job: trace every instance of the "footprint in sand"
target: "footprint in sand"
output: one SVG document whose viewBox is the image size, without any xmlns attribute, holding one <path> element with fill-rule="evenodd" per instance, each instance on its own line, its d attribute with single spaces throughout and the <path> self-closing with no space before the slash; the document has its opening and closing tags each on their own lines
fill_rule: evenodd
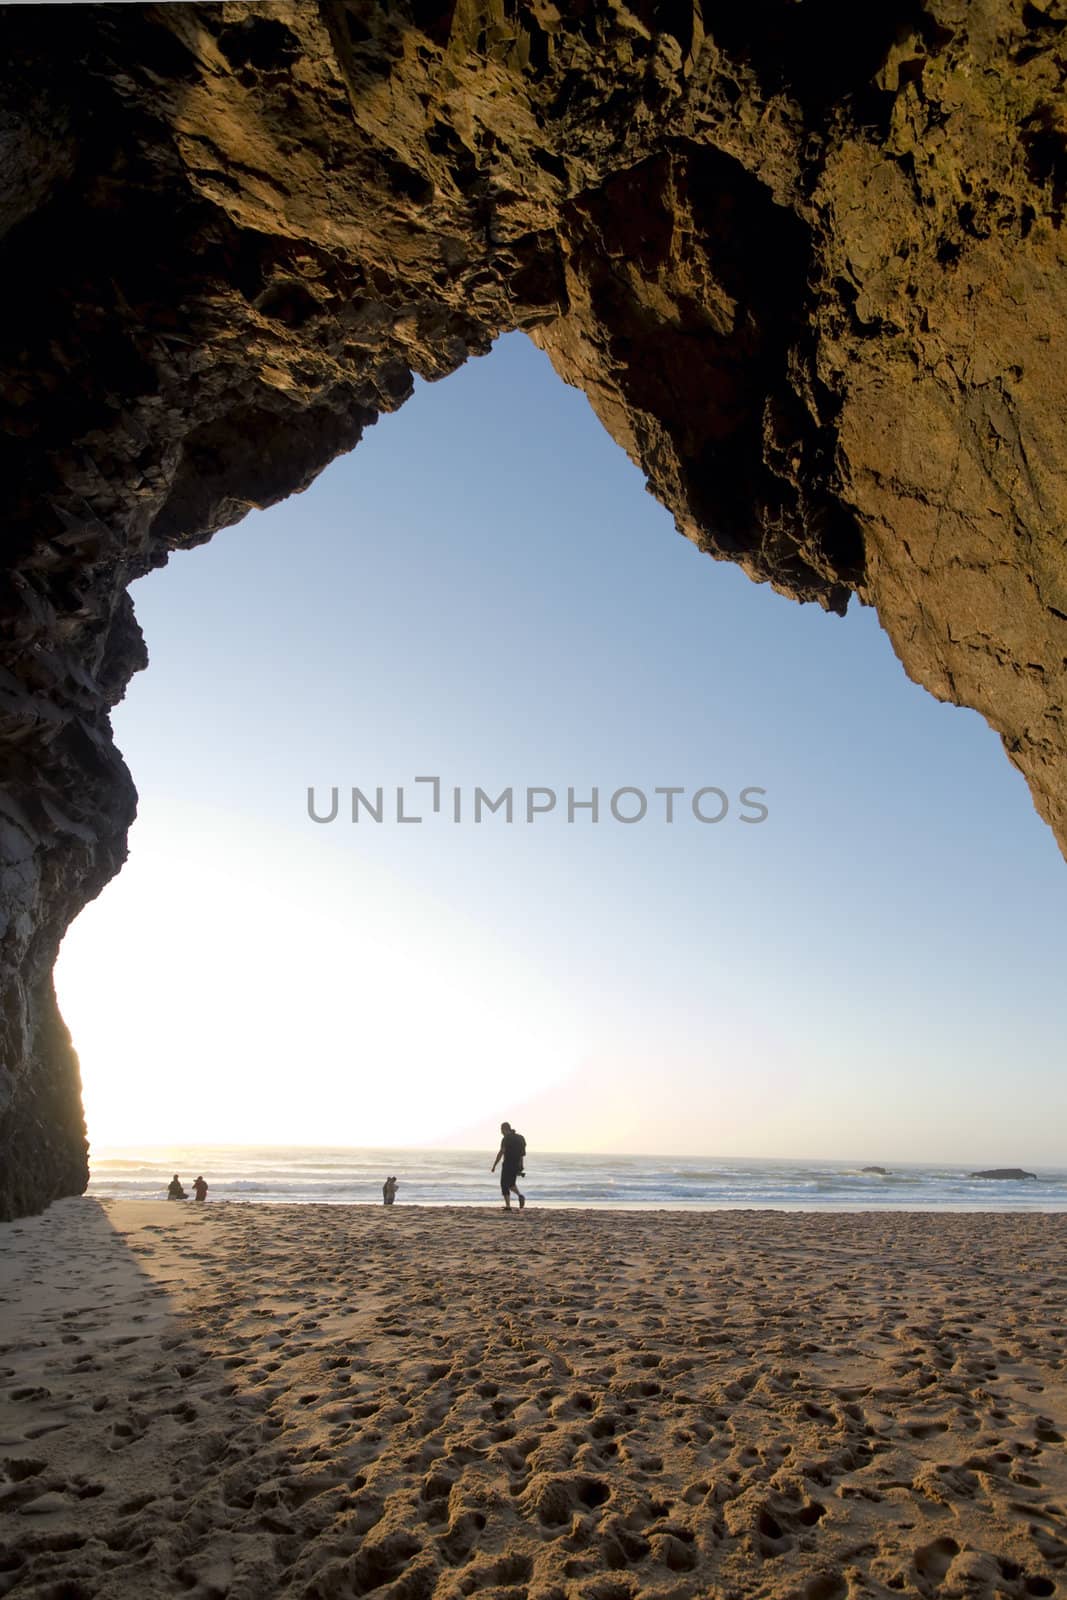
<svg viewBox="0 0 1067 1600">
<path fill-rule="evenodd" d="M 840 1574 L 829 1573 L 817 1575 L 808 1580 L 801 1592 L 802 1600 L 843 1600 L 848 1591 L 848 1585 Z"/>
<path fill-rule="evenodd" d="M 940 1584 L 956 1557 L 960 1552 L 960 1547 L 955 1540 L 946 1535 L 916 1549 L 913 1559 L 915 1570 L 932 1585 Z"/>
</svg>

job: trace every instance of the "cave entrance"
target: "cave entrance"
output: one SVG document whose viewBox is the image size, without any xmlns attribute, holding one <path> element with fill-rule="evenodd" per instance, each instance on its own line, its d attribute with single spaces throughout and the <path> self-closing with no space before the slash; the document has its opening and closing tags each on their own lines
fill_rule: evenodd
<svg viewBox="0 0 1067 1600">
<path fill-rule="evenodd" d="M 940 705 L 904 678 L 873 613 L 853 605 L 843 621 L 783 599 L 686 544 L 577 392 L 564 388 L 533 344 L 516 333 L 376 426 L 308 490 L 178 556 L 133 591 L 153 662 L 115 714 L 116 736 L 142 793 L 127 868 L 70 929 L 56 970 L 60 1003 L 80 1050 L 94 1160 L 109 1146 L 195 1144 L 478 1144 L 518 1105 L 541 1147 L 975 1161 L 1008 1148 L 1041 1160 L 1039 1130 L 1023 1126 L 1003 1060 L 1028 1063 L 1038 1105 L 1064 1095 L 1052 1078 L 1055 996 L 1067 949 L 1053 894 L 1055 847 L 978 716 Z M 307 788 L 396 792 L 419 822 L 308 818 Z M 505 787 L 555 791 L 552 812 L 472 815 L 475 789 L 496 797 Z M 731 799 L 720 823 L 700 823 L 687 799 L 709 785 Z M 748 786 L 765 790 L 766 822 L 743 821 L 735 798 Z M 641 790 L 649 811 L 635 822 L 612 815 L 612 795 Z M 658 790 L 685 791 L 670 824 Z"/>
</svg>

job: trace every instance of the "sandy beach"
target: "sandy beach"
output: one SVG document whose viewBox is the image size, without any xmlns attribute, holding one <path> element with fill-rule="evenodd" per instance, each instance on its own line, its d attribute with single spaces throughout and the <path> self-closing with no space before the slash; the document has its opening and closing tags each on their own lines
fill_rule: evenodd
<svg viewBox="0 0 1067 1600">
<path fill-rule="evenodd" d="M 304 1206 L 178 1205 L 77 1199 L 0 1229 L 0 1592 L 57 1600 L 391 1596 L 391 1600 L 684 1600 L 698 1597 L 844 1600 L 844 1596 L 1035 1597 L 1067 1594 L 1067 1216 L 943 1214 L 625 1213 Z"/>
</svg>

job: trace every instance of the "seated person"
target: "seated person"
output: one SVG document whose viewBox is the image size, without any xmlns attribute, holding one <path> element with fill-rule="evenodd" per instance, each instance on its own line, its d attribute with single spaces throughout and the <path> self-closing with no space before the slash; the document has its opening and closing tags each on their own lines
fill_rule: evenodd
<svg viewBox="0 0 1067 1600">
<path fill-rule="evenodd" d="M 170 1200 L 183 1200 L 188 1197 L 179 1179 L 178 1174 L 174 1174 L 168 1188 L 167 1197 Z"/>
</svg>

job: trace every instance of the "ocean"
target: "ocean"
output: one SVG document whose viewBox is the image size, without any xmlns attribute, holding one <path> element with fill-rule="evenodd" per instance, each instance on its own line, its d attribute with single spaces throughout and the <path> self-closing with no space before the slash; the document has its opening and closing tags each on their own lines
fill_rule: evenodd
<svg viewBox="0 0 1067 1600">
<path fill-rule="evenodd" d="M 532 1206 L 560 1208 L 705 1210 L 709 1209 L 1039 1211 L 1067 1211 L 1067 1169 L 1034 1168 L 1038 1181 L 972 1180 L 965 1165 L 890 1165 L 886 1175 L 861 1171 L 862 1163 L 560 1154 L 528 1153 L 523 1188 Z M 163 1198 L 172 1173 L 178 1172 L 187 1190 L 200 1172 L 209 1184 L 209 1202 L 236 1201 L 266 1204 L 381 1204 L 381 1183 L 392 1173 L 400 1180 L 396 1204 L 482 1206 L 500 1204 L 498 1177 L 489 1171 L 494 1152 L 325 1148 L 288 1148 L 190 1145 L 133 1149 L 91 1150 L 90 1196 L 138 1199 Z"/>
</svg>

